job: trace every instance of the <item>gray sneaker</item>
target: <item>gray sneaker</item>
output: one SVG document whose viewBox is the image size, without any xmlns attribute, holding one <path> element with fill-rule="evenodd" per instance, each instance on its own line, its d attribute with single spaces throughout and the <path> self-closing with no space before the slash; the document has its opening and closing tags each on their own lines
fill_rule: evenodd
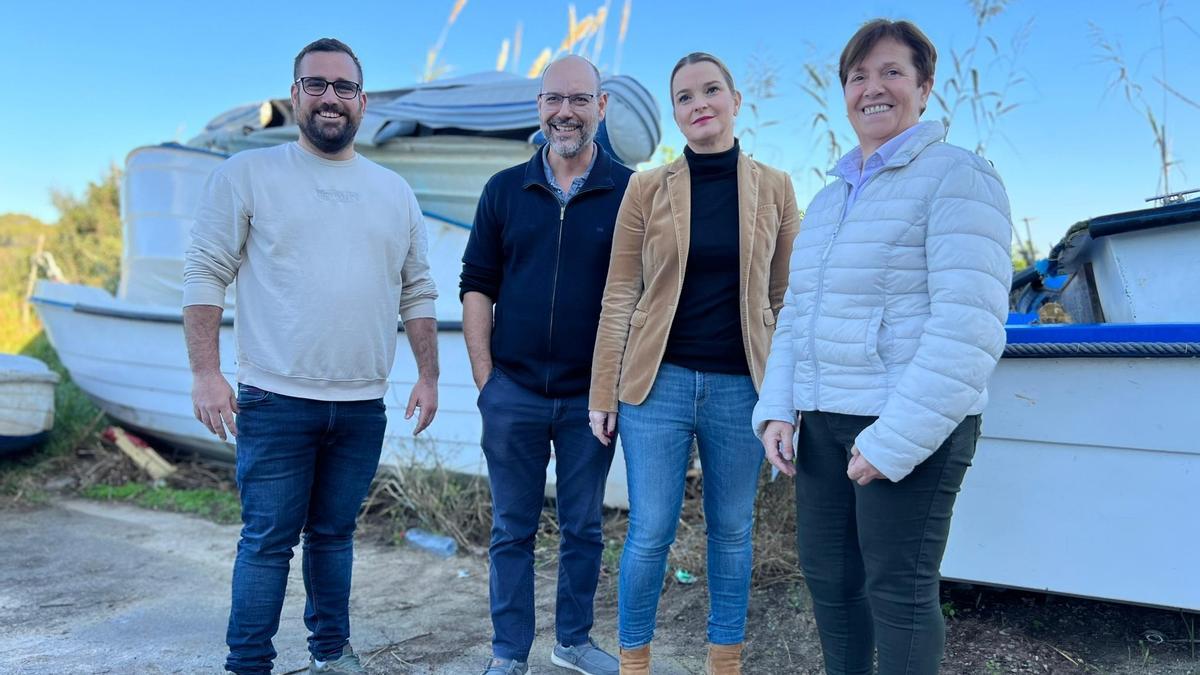
<svg viewBox="0 0 1200 675">
<path fill-rule="evenodd" d="M 486 666 L 483 675 L 526 675 L 528 668 L 527 662 L 517 661 L 509 659 L 492 658 Z"/>
<path fill-rule="evenodd" d="M 358 656 L 348 643 L 343 649 L 342 654 L 336 659 L 325 661 L 318 661 L 314 658 L 310 658 L 309 675 L 365 675 L 366 671 L 362 665 Z"/>
<path fill-rule="evenodd" d="M 619 662 L 615 657 L 599 648 L 594 641 L 589 638 L 588 642 L 582 645 L 570 647 L 556 644 L 551 655 L 551 661 L 555 665 L 589 675 L 619 675 Z"/>
</svg>

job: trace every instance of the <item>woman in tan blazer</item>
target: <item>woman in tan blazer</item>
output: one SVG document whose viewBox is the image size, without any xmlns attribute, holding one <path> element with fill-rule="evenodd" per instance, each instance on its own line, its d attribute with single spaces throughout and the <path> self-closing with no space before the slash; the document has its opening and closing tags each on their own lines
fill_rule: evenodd
<svg viewBox="0 0 1200 675">
<path fill-rule="evenodd" d="M 742 99 L 726 66 L 713 55 L 693 52 L 679 61 L 671 74 L 671 94 L 675 119 L 687 141 L 684 156 L 668 165 L 633 175 L 620 206 L 594 356 L 589 408 L 593 433 L 606 445 L 618 429 L 625 454 L 630 501 L 630 524 L 620 566 L 619 621 L 622 673 L 649 673 L 649 649 L 668 550 L 675 537 L 693 441 L 697 442 L 704 473 L 704 501 L 708 543 L 708 582 L 710 594 L 708 673 L 739 673 L 750 580 L 752 515 L 762 453 L 750 424 L 777 314 L 783 304 L 791 245 L 800 219 L 789 175 L 742 155 L 733 129 Z"/>
</svg>

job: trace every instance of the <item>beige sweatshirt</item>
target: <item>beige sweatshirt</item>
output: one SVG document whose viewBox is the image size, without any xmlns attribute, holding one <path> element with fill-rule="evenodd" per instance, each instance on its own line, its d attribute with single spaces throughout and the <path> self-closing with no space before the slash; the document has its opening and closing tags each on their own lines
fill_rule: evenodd
<svg viewBox="0 0 1200 675">
<path fill-rule="evenodd" d="M 226 287 L 236 279 L 237 382 L 289 396 L 331 401 L 377 399 L 385 393 L 397 343 L 397 319 L 435 318 L 434 304 L 437 294 L 428 268 L 426 227 L 412 188 L 397 174 L 361 156 L 343 162 L 321 159 L 295 143 L 240 152 L 223 163 L 209 178 L 198 207 L 185 265 L 183 305 L 222 305 Z"/>
</svg>

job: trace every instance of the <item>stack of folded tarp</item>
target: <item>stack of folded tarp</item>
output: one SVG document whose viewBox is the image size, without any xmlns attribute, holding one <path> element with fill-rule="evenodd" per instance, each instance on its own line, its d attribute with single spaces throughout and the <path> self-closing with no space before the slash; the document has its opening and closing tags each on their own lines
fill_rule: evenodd
<svg viewBox="0 0 1200 675">
<path fill-rule="evenodd" d="M 481 136 L 542 143 L 536 99 L 541 81 L 506 73 L 486 72 L 394 90 L 368 92 L 368 106 L 355 143 L 366 148 L 382 146 L 397 138 L 443 135 Z M 658 106 L 650 92 L 629 76 L 611 76 L 602 79 L 602 87 L 609 95 L 606 117 L 598 133 L 598 140 L 622 162 L 631 166 L 650 159 L 661 137 Z M 232 153 L 250 147 L 263 147 L 295 139 L 298 134 L 287 99 L 237 107 L 217 117 L 189 145 Z"/>
</svg>

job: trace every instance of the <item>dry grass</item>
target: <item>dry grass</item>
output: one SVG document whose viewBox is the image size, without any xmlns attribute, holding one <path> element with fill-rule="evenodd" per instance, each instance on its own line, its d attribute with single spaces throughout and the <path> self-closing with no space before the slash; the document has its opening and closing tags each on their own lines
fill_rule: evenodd
<svg viewBox="0 0 1200 675">
<path fill-rule="evenodd" d="M 410 527 L 416 526 L 454 538 L 461 547 L 473 553 L 486 552 L 491 523 L 491 498 L 486 478 L 455 473 L 438 467 L 432 469 L 418 466 L 409 466 L 396 469 L 381 469 L 359 515 L 373 531 L 381 531 L 394 542 Z"/>
<path fill-rule="evenodd" d="M 795 519 L 794 496 L 791 481 L 782 479 L 773 482 L 769 481 L 769 473 L 763 469 L 755 509 L 752 580 L 753 585 L 760 588 L 800 578 L 795 547 Z M 702 576 L 706 570 L 707 541 L 703 512 L 703 481 L 701 476 L 693 475 L 688 478 L 683 510 L 669 561 L 672 570 L 683 569 L 696 576 Z"/>
<path fill-rule="evenodd" d="M 1182 22 L 1182 18 L 1167 15 L 1169 3 L 1165 0 L 1157 0 L 1155 4 L 1159 27 L 1159 42 L 1154 51 L 1160 52 L 1161 70 L 1154 80 L 1162 89 L 1162 102 L 1157 106 L 1151 102 L 1145 86 L 1137 79 L 1136 68 L 1130 66 L 1123 52 L 1120 42 L 1114 38 L 1109 38 L 1101 27 L 1089 20 L 1089 36 L 1097 53 L 1096 62 L 1111 67 L 1112 73 L 1107 92 L 1116 89 L 1121 91 L 1128 105 L 1145 119 L 1153 135 L 1159 170 L 1158 189 L 1161 195 L 1171 194 L 1171 174 L 1179 171 L 1180 161 L 1172 155 L 1173 137 L 1168 131 L 1167 119 L 1169 94 L 1192 106 L 1200 107 L 1170 84 L 1167 77 L 1165 31 L 1167 24 L 1176 21 Z M 1148 51 L 1142 58 L 1150 56 Z"/>
<path fill-rule="evenodd" d="M 455 0 L 445 24 L 436 42 L 426 53 L 426 61 L 421 81 L 429 82 L 444 76 L 452 71 L 452 67 L 439 61 L 440 53 L 444 47 L 450 31 L 466 5 L 468 0 Z"/>
<path fill-rule="evenodd" d="M 491 525 L 491 498 L 487 478 L 458 474 L 439 468 L 412 466 L 382 471 L 362 508 L 361 522 L 370 535 L 388 542 L 397 542 L 409 527 L 418 527 L 452 537 L 461 549 L 475 555 L 486 555 Z M 753 586 L 760 588 L 799 579 L 795 543 L 795 513 L 791 481 L 769 481 L 769 474 L 763 470 L 755 512 Z M 703 480 L 698 470 L 689 474 L 676 540 L 668 559 L 671 574 L 680 568 L 699 578 L 705 574 L 707 545 L 703 509 Z M 603 525 L 604 549 L 601 575 L 608 580 L 615 578 L 628 526 L 628 513 L 618 509 L 605 509 Z M 556 567 L 560 533 L 553 499 L 546 499 L 534 551 L 539 575 Z"/>
<path fill-rule="evenodd" d="M 1032 33 L 1033 21 L 1029 18 L 1013 32 L 1004 48 L 990 32 L 993 21 L 1007 10 L 1010 0 L 968 0 L 975 23 L 975 31 L 971 45 L 962 51 L 950 48 L 950 73 L 941 81 L 940 92 L 934 89 L 931 96 L 942 110 L 942 121 L 951 132 L 952 140 L 963 145 L 962 134 L 957 132 L 961 124 L 955 125 L 958 113 L 965 108 L 971 115 L 971 130 L 975 137 L 974 152 L 984 156 L 998 130 L 1001 119 L 1019 107 L 1021 103 L 1009 103 L 1011 96 L 1020 90 L 1027 80 L 1020 64 Z"/>
</svg>

